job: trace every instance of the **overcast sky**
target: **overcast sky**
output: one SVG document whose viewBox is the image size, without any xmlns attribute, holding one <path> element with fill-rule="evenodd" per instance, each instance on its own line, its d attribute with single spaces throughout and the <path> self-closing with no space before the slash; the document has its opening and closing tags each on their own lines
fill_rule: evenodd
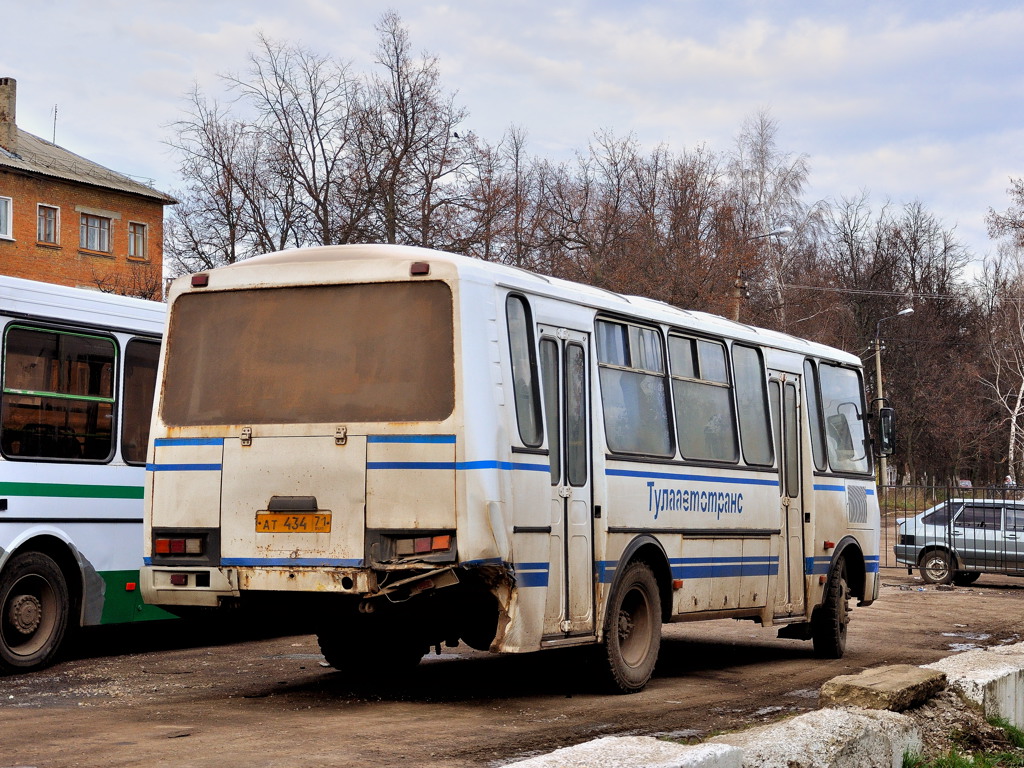
<svg viewBox="0 0 1024 768">
<path fill-rule="evenodd" d="M 17 120 L 20 128 L 52 141 L 56 106 L 56 143 L 112 169 L 149 180 L 160 190 L 173 192 L 179 185 L 175 159 L 165 143 L 194 82 L 211 96 L 222 93 L 217 74 L 243 71 L 258 34 L 350 60 L 358 72 L 370 70 L 377 39 L 374 24 L 388 7 L 397 11 L 409 29 L 413 49 L 438 56 L 444 85 L 470 113 L 465 128 L 494 143 L 511 124 L 526 129 L 532 154 L 566 160 L 599 130 L 634 135 L 648 147 L 663 143 L 676 152 L 702 144 L 720 152 L 729 149 L 744 119 L 767 107 L 778 124 L 780 150 L 810 157 L 809 201 L 869 192 L 875 207 L 919 199 L 981 257 L 994 249 L 984 230 L 987 208 L 1006 209 L 1009 178 L 1024 175 L 1024 3 L 935 0 L 876 2 L 677 0 L 584 1 L 531 0 L 496 3 L 479 0 L 368 2 L 364 0 L 143 0 L 2 0 L 1 74 L 18 80 Z"/>
</svg>

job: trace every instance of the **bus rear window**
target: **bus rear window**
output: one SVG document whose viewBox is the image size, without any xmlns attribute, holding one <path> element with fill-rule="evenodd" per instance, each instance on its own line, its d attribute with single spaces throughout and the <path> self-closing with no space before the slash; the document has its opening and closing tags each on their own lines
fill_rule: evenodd
<svg viewBox="0 0 1024 768">
<path fill-rule="evenodd" d="M 171 310 L 160 417 L 170 426 L 373 422 L 392 421 L 438 421 L 447 418 L 454 409 L 454 356 L 452 294 L 446 284 L 434 281 L 294 287 L 186 294 L 178 298 Z"/>
</svg>

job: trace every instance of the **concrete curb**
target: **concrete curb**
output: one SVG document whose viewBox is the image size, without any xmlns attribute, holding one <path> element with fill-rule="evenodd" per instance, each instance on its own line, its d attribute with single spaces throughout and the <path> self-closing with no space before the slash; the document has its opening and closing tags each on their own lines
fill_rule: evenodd
<svg viewBox="0 0 1024 768">
<path fill-rule="evenodd" d="M 925 666 L 925 668 L 946 673 L 948 686 L 959 692 L 967 699 L 981 706 L 986 717 L 1001 717 L 1020 729 L 1024 727 L 1024 642 L 1011 645 L 966 651 Z"/>
<path fill-rule="evenodd" d="M 877 768 L 885 765 L 900 768 L 904 753 L 921 750 L 921 740 L 911 717 L 899 713 L 875 709 L 819 709 L 778 723 L 717 737 L 703 744 L 686 746 L 650 737 L 607 737 L 510 764 L 505 768 L 741 768 Z M 1012 645 L 963 652 L 923 667 L 945 673 L 950 686 L 981 706 L 987 717 L 1000 717 L 1024 729 L 1024 642 Z"/>
</svg>

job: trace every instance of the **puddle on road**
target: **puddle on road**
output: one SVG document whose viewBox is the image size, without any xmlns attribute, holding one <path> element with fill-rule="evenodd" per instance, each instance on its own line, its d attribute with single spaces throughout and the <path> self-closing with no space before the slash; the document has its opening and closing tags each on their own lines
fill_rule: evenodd
<svg viewBox="0 0 1024 768">
<path fill-rule="evenodd" d="M 982 647 L 978 643 L 990 639 L 991 635 L 986 633 L 954 632 L 943 632 L 940 636 L 951 638 L 959 638 L 970 641 L 978 641 L 976 642 L 957 642 L 949 643 L 948 646 L 952 651 L 957 652 L 978 649 Z"/>
</svg>

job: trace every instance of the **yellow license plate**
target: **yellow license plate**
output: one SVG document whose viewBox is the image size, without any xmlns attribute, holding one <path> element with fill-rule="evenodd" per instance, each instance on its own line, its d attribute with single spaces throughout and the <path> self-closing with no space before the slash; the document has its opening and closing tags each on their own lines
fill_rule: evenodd
<svg viewBox="0 0 1024 768">
<path fill-rule="evenodd" d="M 256 516 L 256 533 L 331 533 L 331 517 L 330 513 L 258 512 Z"/>
</svg>

